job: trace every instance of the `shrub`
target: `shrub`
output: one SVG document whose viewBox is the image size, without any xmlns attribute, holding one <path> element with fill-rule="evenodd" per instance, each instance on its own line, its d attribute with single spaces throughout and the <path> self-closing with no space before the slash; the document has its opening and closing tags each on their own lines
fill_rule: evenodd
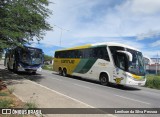
<svg viewBox="0 0 160 117">
<path fill-rule="evenodd" d="M 30 102 L 26 102 L 24 106 L 24 108 L 30 109 L 35 108 L 39 107 L 38 106 L 35 101 L 28 101 Z"/>
<path fill-rule="evenodd" d="M 52 70 L 52 65 L 45 65 L 41 68 L 43 69 L 52 71 L 53 69 Z"/>
<path fill-rule="evenodd" d="M 147 79 L 145 86 L 151 88 L 153 88 L 160 89 L 160 76 L 158 75 L 149 75 L 148 74 Z"/>
<path fill-rule="evenodd" d="M 11 94 L 15 91 L 15 87 L 12 87 L 8 88 L 9 93 Z"/>
<path fill-rule="evenodd" d="M 13 104 L 13 101 L 11 100 L 2 99 L 1 101 L 0 99 L 0 108 L 8 108 L 12 105 L 10 104 Z"/>
<path fill-rule="evenodd" d="M 0 96 L 8 96 L 8 94 L 4 92 L 0 92 Z"/>
</svg>

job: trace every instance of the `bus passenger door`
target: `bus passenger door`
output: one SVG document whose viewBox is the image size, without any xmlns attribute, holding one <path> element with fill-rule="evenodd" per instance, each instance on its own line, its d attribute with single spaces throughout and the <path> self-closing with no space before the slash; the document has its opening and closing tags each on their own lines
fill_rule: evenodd
<svg viewBox="0 0 160 117">
<path fill-rule="evenodd" d="M 10 55 L 9 61 L 9 65 L 12 70 L 13 68 L 14 60 L 14 56 L 13 51 Z"/>
</svg>

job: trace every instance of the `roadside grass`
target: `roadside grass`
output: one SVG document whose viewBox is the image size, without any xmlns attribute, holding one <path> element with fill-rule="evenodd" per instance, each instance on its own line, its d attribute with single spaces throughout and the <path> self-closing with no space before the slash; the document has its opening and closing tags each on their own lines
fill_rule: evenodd
<svg viewBox="0 0 160 117">
<path fill-rule="evenodd" d="M 8 96 L 8 94 L 4 92 L 0 92 L 0 96 Z"/>
<path fill-rule="evenodd" d="M 8 91 L 11 95 L 15 90 L 15 87 L 10 87 L 9 89 L 8 87 Z"/>
<path fill-rule="evenodd" d="M 17 99 L 18 98 L 14 96 L 14 95 L 10 93 L 8 89 L 3 89 L 5 90 L 0 90 L 0 108 L 8 108 L 17 107 L 15 108 L 19 107 L 23 107 L 24 104 L 21 100 Z"/>
<path fill-rule="evenodd" d="M 53 71 L 53 65 L 45 65 L 41 68 L 43 69 Z"/>
<path fill-rule="evenodd" d="M 160 75 L 148 75 L 146 76 L 147 80 L 145 86 L 146 87 L 157 89 L 160 89 Z"/>
<path fill-rule="evenodd" d="M 24 105 L 24 108 L 29 109 L 35 108 L 33 109 L 38 108 L 38 106 L 35 101 L 28 101 L 30 102 L 26 102 Z"/>
<path fill-rule="evenodd" d="M 12 93 L 15 91 L 13 90 L 12 89 L 16 89 L 15 88 L 11 88 L 11 89 L 12 90 L 9 89 L 0 90 L 0 108 L 24 108 L 26 103 L 23 102 L 14 95 Z M 20 115 L 14 114 L 16 115 L 12 115 L 6 114 L 8 115 L 3 114 L 5 115 L 0 114 L 0 117 L 36 117 L 36 115 Z M 34 107 L 33 105 L 32 107 Z"/>
<path fill-rule="evenodd" d="M 13 100 L 9 99 L 3 99 L 1 100 L 0 101 L 0 108 L 10 108 L 13 103 Z"/>
</svg>

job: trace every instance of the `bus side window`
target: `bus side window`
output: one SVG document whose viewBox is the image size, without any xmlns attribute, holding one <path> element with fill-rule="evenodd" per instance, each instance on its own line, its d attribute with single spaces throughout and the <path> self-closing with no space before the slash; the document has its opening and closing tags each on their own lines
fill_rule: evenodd
<svg viewBox="0 0 160 117">
<path fill-rule="evenodd" d="M 64 58 L 64 52 L 62 51 L 60 52 L 59 53 L 59 58 Z"/>
<path fill-rule="evenodd" d="M 72 50 L 70 51 L 68 51 L 68 58 L 74 58 L 74 51 Z"/>
<path fill-rule="evenodd" d="M 97 48 L 97 57 L 101 59 L 103 59 L 103 53 L 101 48 Z"/>
<path fill-rule="evenodd" d="M 107 49 L 105 48 L 107 47 L 97 47 L 99 48 L 94 48 L 94 55 L 93 53 L 94 58 L 98 58 L 103 59 L 109 61 L 110 61 Z"/>
<path fill-rule="evenodd" d="M 85 58 L 85 56 L 84 52 L 85 54 L 84 49 L 81 49 L 80 52 L 81 53 L 80 56 L 81 54 L 80 58 Z"/>
<path fill-rule="evenodd" d="M 70 51 L 69 56 L 69 58 L 73 58 L 73 51 Z"/>
<path fill-rule="evenodd" d="M 55 58 L 58 58 L 58 52 L 55 52 Z"/>
<path fill-rule="evenodd" d="M 80 58 L 80 51 L 78 50 L 74 50 L 75 58 Z"/>
<path fill-rule="evenodd" d="M 60 52 L 56 52 L 55 54 L 55 58 L 60 58 Z"/>
<path fill-rule="evenodd" d="M 92 58 L 97 58 L 97 49 L 96 48 L 92 48 Z"/>
<path fill-rule="evenodd" d="M 14 57 L 14 55 L 12 51 L 10 57 L 11 58 L 13 59 Z"/>
<path fill-rule="evenodd" d="M 103 59 L 108 60 L 106 61 L 110 61 L 107 49 L 106 47 L 102 47 Z"/>
<path fill-rule="evenodd" d="M 65 51 L 61 51 L 60 53 L 60 57 L 58 58 L 67 58 L 68 56 L 67 57 L 67 52 Z"/>
<path fill-rule="evenodd" d="M 79 58 L 83 58 L 83 54 L 82 50 L 78 50 L 79 52 Z"/>
<path fill-rule="evenodd" d="M 86 58 L 90 58 L 90 49 L 86 48 L 88 49 L 84 49 L 84 57 Z"/>
</svg>

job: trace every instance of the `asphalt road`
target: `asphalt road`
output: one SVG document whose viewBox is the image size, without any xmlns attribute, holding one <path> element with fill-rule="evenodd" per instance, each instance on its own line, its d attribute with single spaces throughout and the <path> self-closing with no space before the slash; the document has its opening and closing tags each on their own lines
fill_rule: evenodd
<svg viewBox="0 0 160 117">
<path fill-rule="evenodd" d="M 64 77 L 50 71 L 43 70 L 35 75 L 19 74 L 22 75 L 27 79 L 29 79 L 42 85 L 68 96 L 78 100 L 91 106 L 91 107 L 100 108 L 160 108 L 160 90 L 151 89 L 143 87 L 123 87 L 121 88 L 115 85 L 107 86 L 103 86 L 101 85 L 97 82 L 80 78 L 74 77 Z M 152 115 L 139 115 L 147 117 L 146 116 L 150 117 Z M 120 116 L 129 116 L 127 115 L 117 115 Z M 131 115 L 132 116 L 134 117 L 138 115 Z M 156 115 L 155 115 L 153 116 L 158 116 Z"/>
</svg>

